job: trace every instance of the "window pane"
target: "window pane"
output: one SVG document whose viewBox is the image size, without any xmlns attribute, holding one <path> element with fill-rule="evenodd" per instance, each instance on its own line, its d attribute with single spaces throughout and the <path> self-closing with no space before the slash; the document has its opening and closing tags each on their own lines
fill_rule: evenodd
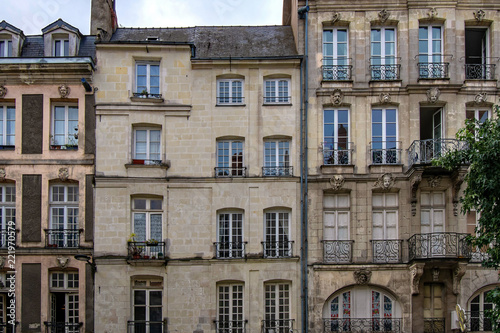
<svg viewBox="0 0 500 333">
<path fill-rule="evenodd" d="M 152 207 L 149 207 L 153 210 L 161 210 L 162 208 L 162 200 L 153 200 L 152 198 L 150 205 Z"/>
<path fill-rule="evenodd" d="M 146 214 L 144 213 L 134 213 L 134 232 L 136 235 L 135 239 L 137 240 L 135 241 L 145 241 L 146 239 Z"/>
<path fill-rule="evenodd" d="M 150 305 L 161 305 L 162 303 L 162 292 L 160 291 L 150 291 Z"/>
</svg>

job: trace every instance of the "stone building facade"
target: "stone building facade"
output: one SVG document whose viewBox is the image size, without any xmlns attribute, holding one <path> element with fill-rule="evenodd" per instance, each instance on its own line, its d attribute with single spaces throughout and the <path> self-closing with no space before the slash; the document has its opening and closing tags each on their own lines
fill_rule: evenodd
<svg viewBox="0 0 500 333">
<path fill-rule="evenodd" d="M 458 199 L 462 189 L 464 170 L 449 172 L 432 165 L 432 161 L 450 149 L 460 149 L 461 143 L 455 140 L 455 132 L 464 125 L 465 119 L 490 117 L 499 96 L 498 77 L 495 71 L 500 55 L 499 3 L 491 1 L 342 1 L 310 0 L 287 2 L 292 10 L 288 18 L 298 37 L 299 53 L 307 56 L 308 190 L 308 296 L 308 329 L 312 332 L 371 331 L 412 332 L 457 332 L 456 304 L 460 305 L 468 315 L 467 325 L 471 331 L 491 331 L 491 323 L 483 317 L 483 311 L 491 307 L 484 297 L 487 292 L 498 285 L 498 272 L 480 267 L 482 252 L 465 246 L 464 237 L 475 230 L 476 214 L 462 215 Z"/>
<path fill-rule="evenodd" d="M 1 222 L 0 251 L 0 327 L 3 332 L 15 332 L 10 322 L 18 322 L 16 332 L 93 332 L 93 286 L 91 266 L 74 258 L 78 255 L 85 260 L 92 254 L 93 234 L 93 189 L 95 134 L 94 97 L 91 85 L 95 62 L 94 37 L 82 35 L 77 28 L 59 20 L 42 29 L 42 35 L 27 36 L 19 29 L 4 21 L 0 22 L 0 217 Z M 15 310 L 11 306 L 13 299 L 11 290 L 15 290 Z M 82 84 L 82 79 L 86 80 L 87 90 Z M 15 287 L 12 280 L 15 269 Z"/>
</svg>

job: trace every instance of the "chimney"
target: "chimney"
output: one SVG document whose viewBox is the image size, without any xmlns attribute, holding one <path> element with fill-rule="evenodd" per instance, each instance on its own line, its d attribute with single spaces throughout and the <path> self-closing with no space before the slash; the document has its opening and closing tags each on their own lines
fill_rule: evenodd
<svg viewBox="0 0 500 333">
<path fill-rule="evenodd" d="M 99 40 L 109 40 L 118 27 L 117 17 L 115 7 L 115 0 L 91 0 L 91 26 L 90 33 L 97 36 Z"/>
</svg>

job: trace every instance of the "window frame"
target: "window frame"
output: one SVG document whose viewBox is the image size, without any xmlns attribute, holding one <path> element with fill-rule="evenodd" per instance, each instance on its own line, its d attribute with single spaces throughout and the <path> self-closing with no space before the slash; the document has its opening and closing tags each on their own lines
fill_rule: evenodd
<svg viewBox="0 0 500 333">
<path fill-rule="evenodd" d="M 13 230 L 16 225 L 16 184 L 1 184 L 0 187 L 0 248 L 7 248 L 8 230 Z"/>
<path fill-rule="evenodd" d="M 135 96 L 144 97 L 161 98 L 161 66 L 160 61 L 139 61 L 139 60 L 135 62 Z M 158 69 L 158 75 L 151 74 L 151 67 L 155 65 Z M 139 77 L 146 77 L 146 85 L 139 85 Z M 139 66 L 146 66 L 146 71 L 145 75 L 139 73 Z M 158 86 L 152 85 L 152 78 L 157 76 L 158 80 Z M 144 93 L 145 90 L 148 93 Z M 151 90 L 156 89 L 153 91 Z"/>
<path fill-rule="evenodd" d="M 245 156 L 245 143 L 244 139 L 218 139 L 216 142 L 216 177 L 246 177 Z M 229 144 L 226 148 L 225 144 Z M 224 154 L 227 150 L 227 155 Z"/>
<path fill-rule="evenodd" d="M 442 233 L 446 232 L 446 195 L 444 191 L 421 191 L 420 196 L 420 201 L 421 203 L 420 208 L 421 216 L 420 221 L 421 229 L 421 233 Z M 435 223 L 436 217 L 434 213 L 439 211 L 443 212 L 442 213 L 442 231 L 435 231 L 436 227 L 440 225 Z M 429 216 L 429 223 L 424 225 L 422 220 L 424 212 L 428 212 Z M 442 204 L 435 203 L 434 195 L 439 194 L 442 198 Z M 429 203 L 424 203 L 423 195 L 429 195 Z M 429 231 L 425 232 L 423 227 L 428 227 Z"/>
<path fill-rule="evenodd" d="M 424 24 L 419 24 L 418 33 L 418 39 L 419 43 L 418 47 L 419 57 L 419 63 L 422 57 L 426 57 L 428 61 L 423 61 L 423 63 L 442 63 L 444 54 L 444 25 Z M 439 53 L 435 53 L 433 49 L 433 42 L 439 40 L 440 42 L 440 48 Z M 433 39 L 433 28 L 440 28 L 440 39 Z M 420 42 L 426 41 L 427 45 L 427 53 L 421 53 L 420 48 Z M 420 29 L 425 29 L 423 28 L 427 29 L 427 37 L 422 39 L 420 36 Z M 439 57 L 439 61 L 434 61 L 435 57 Z"/>
<path fill-rule="evenodd" d="M 58 324 L 63 323 L 64 327 L 67 332 L 76 332 L 76 327 L 79 323 L 80 312 L 79 305 L 80 307 L 79 287 L 80 283 L 79 278 L 79 272 L 76 270 L 72 270 L 68 271 L 50 271 L 49 282 L 50 304 L 51 302 L 50 311 L 51 324 Z M 56 313 L 54 313 L 55 307 L 57 303 L 56 295 L 64 294 L 64 307 L 65 309 L 64 322 L 58 321 L 56 319 Z M 54 275 L 56 274 L 63 276 L 62 280 L 56 279 L 63 282 L 63 286 L 53 286 L 54 282 Z M 73 279 L 71 279 L 73 286 L 69 287 L 70 281 L 69 275 L 73 275 Z M 76 288 L 74 285 L 76 281 Z"/>
<path fill-rule="evenodd" d="M 58 247 L 68 248 L 79 247 L 79 236 L 80 220 L 79 216 L 80 212 L 80 203 L 79 184 L 72 183 L 70 184 L 55 183 L 50 185 L 49 190 L 49 229 L 50 231 L 48 243 L 50 245 L 55 245 Z M 54 192 L 55 188 L 62 188 L 62 192 L 63 200 L 54 200 L 55 193 Z M 62 230 L 60 221 L 58 221 L 57 217 L 63 217 Z M 60 213 L 59 209 L 62 209 L 62 215 L 58 214 Z M 77 200 L 70 200 L 71 196 Z M 72 193 L 70 195 L 70 189 L 72 189 Z"/>
<path fill-rule="evenodd" d="M 2 38 L 0 40 L 0 58 L 13 57 L 13 46 L 12 39 Z"/>
<path fill-rule="evenodd" d="M 371 114 L 371 128 L 372 164 L 400 164 L 401 160 L 399 144 L 398 137 L 399 139 L 399 113 L 397 108 L 393 107 L 373 107 Z M 395 121 L 388 121 L 388 111 L 394 111 L 395 115 Z M 392 123 L 395 127 L 395 135 L 388 134 L 388 128 Z M 375 117 L 374 113 L 377 111 L 381 111 L 381 121 L 375 121 Z M 383 156 L 380 163 L 375 158 L 377 151 Z M 375 127 L 379 123 L 381 127 L 381 131 L 380 135 L 377 135 Z M 394 162 L 391 161 L 391 157 L 389 153 L 394 154 L 393 158 Z M 388 138 L 392 138 L 393 136 L 395 140 L 388 140 Z M 395 143 L 392 145 L 388 145 L 388 143 Z M 380 141 L 376 139 L 380 137 Z"/>
<path fill-rule="evenodd" d="M 217 250 L 217 258 L 241 258 L 245 256 L 244 245 L 244 212 L 240 210 L 225 210 L 217 212 L 217 239 L 218 243 Z M 223 215 L 229 215 L 228 228 L 223 228 L 221 216 Z M 228 235 L 222 234 L 224 229 L 228 229 Z M 239 220 L 234 216 L 239 215 Z M 237 222 L 240 224 L 238 228 Z M 228 240 L 224 240 L 224 238 L 228 238 Z"/>
<path fill-rule="evenodd" d="M 244 333 L 245 323 L 244 317 L 245 313 L 244 300 L 245 302 L 244 287 L 244 283 L 222 283 L 217 285 L 217 332 L 221 333 L 225 332 Z M 228 290 L 221 290 L 226 288 Z"/>
<path fill-rule="evenodd" d="M 264 142 L 264 161 L 263 176 L 291 176 L 292 174 L 290 167 L 290 140 L 286 139 L 265 139 Z M 267 146 L 274 144 L 274 147 L 269 147 Z"/>
<path fill-rule="evenodd" d="M 399 197 L 398 193 L 372 193 L 372 240 L 397 240 L 398 238 L 399 217 L 398 214 L 399 201 Z M 380 227 L 377 225 L 375 225 L 375 213 L 382 213 L 382 224 L 380 225 L 382 233 L 381 238 L 375 236 L 375 227 Z M 389 230 L 392 226 L 388 226 L 388 213 L 391 214 L 391 213 L 395 214 L 395 218 L 394 235 L 392 236 L 389 235 Z M 396 199 L 395 205 L 388 205 L 388 196 L 392 196 Z M 382 201 L 380 205 L 376 205 L 375 200 L 376 197 L 381 197 Z"/>
<path fill-rule="evenodd" d="M 131 296 L 131 317 L 133 321 L 133 328 L 143 328 L 145 333 L 152 325 L 163 327 L 164 324 L 163 319 L 163 305 L 164 299 L 163 284 L 163 280 L 155 279 L 135 279 L 132 285 Z M 151 304 L 151 292 L 160 293 L 160 304 Z M 159 320 L 151 321 L 151 309 L 153 308 L 160 309 Z M 144 304 L 136 304 L 136 292 L 144 292 Z M 145 320 L 140 319 L 136 319 L 136 308 L 140 308 L 144 308 L 144 311 Z M 154 287 L 153 284 L 157 284 Z"/>
<path fill-rule="evenodd" d="M 79 122 L 80 112 L 78 104 L 74 103 L 68 104 L 64 104 L 56 103 L 51 106 L 51 124 L 50 143 L 51 149 L 55 149 L 60 148 L 77 150 L 79 145 L 78 139 L 79 127 L 80 129 Z M 64 108 L 64 120 L 56 119 L 57 108 Z M 62 134 L 56 133 L 56 121 L 61 122 L 62 120 L 64 129 Z M 76 119 L 70 119 L 70 109 L 76 110 L 77 114 Z M 76 126 L 73 127 L 73 131 L 71 131 L 70 126 L 70 122 L 74 124 L 76 120 Z M 59 142 L 57 138 L 61 136 L 65 137 L 64 138 L 64 142 Z"/>
<path fill-rule="evenodd" d="M 397 56 L 397 28 L 392 26 L 385 27 L 372 27 L 370 31 L 370 54 L 372 59 L 378 55 L 374 55 L 374 49 L 373 44 L 377 42 L 380 43 L 380 51 L 381 51 L 379 56 L 381 61 L 379 64 L 374 64 L 372 61 L 372 65 L 391 65 L 395 64 Z M 394 54 L 390 55 L 386 55 L 387 48 L 386 50 L 387 43 L 393 43 L 394 47 L 393 46 Z M 372 34 L 374 30 L 380 30 L 380 41 L 374 41 L 373 38 L 373 34 Z M 394 38 L 392 41 L 386 41 L 386 31 L 390 31 L 392 29 Z M 392 58 L 393 60 L 388 63 L 385 58 Z"/>
<path fill-rule="evenodd" d="M 282 327 L 291 328 L 291 302 L 292 292 L 291 283 L 287 282 L 268 282 L 264 284 L 264 318 L 265 326 L 268 330 L 264 332 L 270 332 L 272 328 L 277 329 L 274 331 L 285 332 Z"/>
<path fill-rule="evenodd" d="M 351 120 L 349 108 L 331 108 L 323 110 L 323 163 L 326 165 L 347 165 L 351 163 L 350 144 L 350 126 Z M 345 124 L 347 124 L 347 136 L 339 136 L 339 127 Z M 333 111 L 333 122 L 327 122 L 327 113 L 329 113 Z M 327 126 L 333 126 L 333 135 L 327 135 Z M 342 119 L 341 114 L 345 113 L 347 116 L 347 123 Z M 340 141 L 345 140 L 344 143 Z M 343 143 L 343 147 L 338 147 L 342 145 Z"/>
<path fill-rule="evenodd" d="M 15 105 L 7 104 L 0 104 L 0 147 L 5 150 L 6 149 L 15 149 L 15 139 L 16 129 L 15 131 L 16 123 L 16 110 Z M 9 123 L 13 123 L 13 133 L 9 131 Z M 9 113 L 15 117 L 9 119 Z M 11 138 L 9 141 L 9 136 Z M 13 144 L 6 144 L 11 143 Z"/>
<path fill-rule="evenodd" d="M 163 210 L 164 198 L 162 197 L 132 197 L 131 202 L 131 227 L 135 236 L 135 241 L 140 242 L 145 242 L 149 240 L 153 239 L 157 241 L 162 241 L 164 233 L 163 227 L 163 218 L 164 208 Z M 136 220 L 135 216 L 140 214 L 144 214 L 145 220 L 144 239 L 141 238 L 141 235 L 136 228 Z M 153 222 L 151 218 L 156 215 L 160 215 L 160 229 L 161 235 L 156 239 L 157 235 L 152 233 L 152 224 Z M 137 201 L 140 200 L 145 200 L 145 208 L 136 207 Z M 161 208 L 152 208 L 152 201 L 159 201 Z"/>
<path fill-rule="evenodd" d="M 52 43 L 53 51 L 52 55 L 55 57 L 68 57 L 69 55 L 69 37 L 56 37 L 58 38 L 54 38 Z M 57 53 L 58 49 L 59 47 L 59 53 L 58 51 Z"/>
<path fill-rule="evenodd" d="M 244 105 L 245 97 L 244 91 L 245 85 L 244 79 L 240 78 L 235 79 L 217 79 L 216 84 L 216 99 L 217 97 L 216 105 L 220 106 L 221 105 Z M 222 89 L 227 87 L 221 87 L 221 83 L 228 83 L 227 92 L 224 92 L 224 95 L 227 94 L 227 96 L 221 96 Z M 240 83 L 240 87 L 237 86 L 236 83 Z M 237 93 L 240 88 L 241 94 Z"/>
<path fill-rule="evenodd" d="M 272 210 L 268 210 L 264 212 L 264 257 L 269 258 L 292 257 L 292 240 L 291 229 L 291 211 L 283 209 L 274 209 Z M 281 226 L 279 222 L 285 221 L 286 218 L 286 222 Z M 274 219 L 269 219 L 270 216 L 274 216 Z M 268 232 L 272 230 L 275 232 Z M 283 219 L 281 216 L 283 213 Z"/>
<path fill-rule="evenodd" d="M 290 88 L 291 80 L 288 78 L 277 78 L 271 79 L 269 78 L 264 80 L 263 90 L 264 100 L 264 104 L 291 104 L 291 99 Z M 279 85 L 282 83 L 286 83 L 286 87 L 282 87 Z M 268 84 L 271 85 L 268 88 Z M 281 91 L 282 89 L 286 91 Z"/>
<path fill-rule="evenodd" d="M 351 240 L 350 233 L 350 194 L 343 194 L 325 195 L 323 201 L 323 240 L 328 241 L 347 241 Z M 341 236 L 339 222 L 339 216 L 343 215 L 347 215 L 346 237 Z M 332 215 L 333 218 L 332 225 L 327 225 L 327 215 Z M 339 198 L 347 198 L 347 205 L 341 205 Z M 331 206 L 327 204 L 327 198 L 333 198 Z M 333 230 L 333 236 L 329 238 L 327 230 Z"/>
<path fill-rule="evenodd" d="M 162 155 L 162 127 L 133 127 L 133 164 L 141 164 L 139 161 L 143 162 L 142 164 L 149 165 L 160 165 L 162 162 L 161 154 Z M 145 146 L 146 150 L 145 152 L 146 156 L 143 158 L 138 156 L 138 131 L 146 131 L 146 139 Z M 152 134 L 153 130 L 154 132 L 158 131 L 159 137 L 159 141 L 152 141 Z M 156 143 L 158 144 L 158 153 L 152 153 L 152 145 Z M 159 157 L 156 159 L 151 157 Z M 157 156 L 151 156 L 155 154 Z"/>
<path fill-rule="evenodd" d="M 349 65 L 349 27 L 331 27 L 329 28 L 324 28 L 322 36 L 323 65 L 330 66 L 345 65 Z M 346 31 L 346 41 L 339 41 L 338 31 Z M 339 57 L 339 44 L 341 45 L 345 44 L 346 54 Z M 326 41 L 325 34 L 328 30 L 332 32 L 332 41 Z M 332 55 L 330 56 L 326 55 L 326 46 L 332 44 Z M 326 63 L 325 65 L 325 60 L 327 57 L 331 57 L 331 63 Z M 338 60 L 343 59 L 340 61 Z"/>
</svg>

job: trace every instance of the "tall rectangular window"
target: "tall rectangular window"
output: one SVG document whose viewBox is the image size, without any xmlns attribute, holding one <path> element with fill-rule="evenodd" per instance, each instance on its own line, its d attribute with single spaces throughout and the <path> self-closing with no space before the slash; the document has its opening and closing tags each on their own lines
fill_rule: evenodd
<svg viewBox="0 0 500 333">
<path fill-rule="evenodd" d="M 10 40 L 0 40 L 0 57 L 12 57 L 12 41 Z"/>
<path fill-rule="evenodd" d="M 393 240 L 398 238 L 397 228 L 398 220 L 398 193 L 374 193 L 372 198 L 373 204 L 373 239 L 378 240 Z"/>
<path fill-rule="evenodd" d="M 268 79 L 264 81 L 265 88 L 264 93 L 264 103 L 290 103 L 290 98 L 291 100 L 289 88 L 290 80 L 288 79 Z"/>
<path fill-rule="evenodd" d="M 444 293 L 443 285 L 434 283 L 432 284 L 424 284 L 424 305 L 423 309 L 424 325 L 424 333 L 439 332 L 445 332 L 445 297 L 443 297 L 443 291 Z"/>
<path fill-rule="evenodd" d="M 489 110 L 485 109 L 467 109 L 466 112 L 466 119 L 473 120 L 477 120 L 481 123 L 482 123 L 488 119 L 489 119 Z"/>
<path fill-rule="evenodd" d="M 161 129 L 145 128 L 135 128 L 134 131 L 134 159 L 142 161 L 147 165 L 153 165 L 161 163 Z"/>
<path fill-rule="evenodd" d="M 54 52 L 53 56 L 58 57 L 65 57 L 69 56 L 69 40 L 67 39 L 55 39 L 54 42 Z"/>
<path fill-rule="evenodd" d="M 50 332 L 56 332 L 76 333 L 80 332 L 79 309 L 79 297 L 78 293 L 79 285 L 79 275 L 77 271 L 72 271 L 64 272 L 52 272 L 50 275 L 50 322 L 46 323 L 51 327 Z"/>
<path fill-rule="evenodd" d="M 52 116 L 51 143 L 51 148 L 59 148 L 63 147 L 67 149 L 76 149 L 78 146 L 78 107 L 70 105 L 53 105 Z"/>
<path fill-rule="evenodd" d="M 217 258 L 242 258 L 244 255 L 243 232 L 243 213 L 238 213 L 225 212 L 218 215 L 218 227 Z"/>
<path fill-rule="evenodd" d="M 399 69 L 396 64 L 396 33 L 395 28 L 375 28 L 371 30 L 371 74 L 372 80 L 392 80 L 399 79 Z"/>
<path fill-rule="evenodd" d="M 324 144 L 323 148 L 324 160 L 324 165 L 345 165 L 351 163 L 350 159 L 349 132 L 349 110 L 345 109 L 334 109 L 330 110 L 324 110 Z"/>
<path fill-rule="evenodd" d="M 351 76 L 349 64 L 348 49 L 349 48 L 348 41 L 348 32 L 347 28 L 335 28 L 331 29 L 323 30 L 323 80 L 350 80 Z"/>
<path fill-rule="evenodd" d="M 4 149 L 13 149 L 15 145 L 15 106 L 5 105 L 0 105 L 0 145 Z"/>
<path fill-rule="evenodd" d="M 227 285 L 218 285 L 218 311 L 217 332 L 220 333 L 225 333 L 229 332 L 234 333 L 243 333 L 245 324 L 243 310 L 243 284 L 231 284 Z"/>
<path fill-rule="evenodd" d="M 160 97 L 160 64 L 156 62 L 151 63 L 147 62 L 136 62 L 136 95 L 147 97 L 149 96 L 154 97 Z"/>
<path fill-rule="evenodd" d="M 419 29 L 419 78 L 444 78 L 448 76 L 448 70 L 446 64 L 443 63 L 443 30 L 441 26 L 420 26 Z"/>
<path fill-rule="evenodd" d="M 133 312 L 133 321 L 129 322 L 129 332 L 159 333 L 164 331 L 163 315 L 162 313 L 163 309 L 162 305 L 163 295 L 162 289 L 163 285 L 162 281 L 158 280 L 135 280 L 132 292 L 133 296 L 132 310 Z"/>
<path fill-rule="evenodd" d="M 133 219 L 133 229 L 136 236 L 134 238 L 139 242 L 144 242 L 148 240 L 162 241 L 162 205 L 163 201 L 162 199 L 144 198 L 134 198 L 132 201 L 133 213 L 132 211 Z"/>
<path fill-rule="evenodd" d="M 398 128 L 397 109 L 387 109 L 384 108 L 380 109 L 372 109 L 372 138 L 371 147 L 372 151 L 371 155 L 373 164 L 396 164 L 401 163 L 399 146 L 398 141 Z"/>
<path fill-rule="evenodd" d="M 292 322 L 290 319 L 290 285 L 287 283 L 269 283 L 265 285 L 265 306 L 264 332 L 269 333 L 274 332 L 287 333 L 292 330 Z"/>
<path fill-rule="evenodd" d="M 0 248 L 4 248 L 7 247 L 8 231 L 9 227 L 15 228 L 16 216 L 16 192 L 15 185 L 0 185 L 0 222 L 1 226 Z"/>
<path fill-rule="evenodd" d="M 445 231 L 445 196 L 444 192 L 438 191 L 432 192 L 421 192 L 421 233 L 437 233 Z"/>
<path fill-rule="evenodd" d="M 324 240 L 349 240 L 350 238 L 349 230 L 350 218 L 350 199 L 349 194 L 340 194 L 336 195 L 331 195 L 325 196 L 323 201 L 324 211 Z"/>
<path fill-rule="evenodd" d="M 264 141 L 264 161 L 263 176 L 288 176 L 292 175 L 290 164 L 290 158 L 289 141 L 285 140 L 274 140 L 270 141 Z"/>
<path fill-rule="evenodd" d="M 265 231 L 264 254 L 265 257 L 290 257 L 292 254 L 292 245 L 290 240 L 289 219 L 289 212 L 267 212 L 265 215 Z"/>
<path fill-rule="evenodd" d="M 244 104 L 243 89 L 243 79 L 218 79 L 217 82 L 217 104 Z"/>
<path fill-rule="evenodd" d="M 490 52 L 489 47 L 489 32 L 487 28 L 483 27 L 473 27 L 467 26 L 465 30 L 465 73 L 466 79 L 475 80 L 489 80 L 494 79 L 495 73 L 495 64 L 490 63 L 494 60 L 489 57 Z"/>
<path fill-rule="evenodd" d="M 49 246 L 54 245 L 57 247 L 66 247 L 73 248 L 79 246 L 79 189 L 78 185 L 52 185 L 50 188 L 50 224 L 48 244 Z"/>
<path fill-rule="evenodd" d="M 217 158 L 216 177 L 241 177 L 245 176 L 245 170 L 243 162 L 243 141 L 237 140 L 222 140 L 217 142 Z"/>
</svg>

